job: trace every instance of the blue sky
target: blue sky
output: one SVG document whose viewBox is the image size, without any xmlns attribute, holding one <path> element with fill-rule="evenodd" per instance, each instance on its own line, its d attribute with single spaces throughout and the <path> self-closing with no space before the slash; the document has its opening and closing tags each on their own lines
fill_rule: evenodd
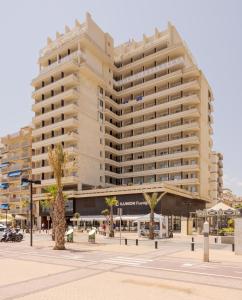
<svg viewBox="0 0 242 300">
<path fill-rule="evenodd" d="M 1 105 L 0 124 L 0 136 L 17 131 L 19 127 L 23 126 L 31 122 L 32 117 L 31 106 L 32 105 L 30 80 L 38 73 L 37 60 L 39 50 L 45 45 L 47 36 L 54 37 L 56 31 L 64 32 L 64 25 L 73 26 L 75 19 L 84 20 L 85 12 L 89 11 L 94 19 L 104 31 L 109 32 L 113 37 L 116 44 L 125 42 L 130 38 L 141 39 L 143 33 L 149 35 L 154 32 L 154 28 L 165 29 L 169 20 L 173 23 L 189 46 L 199 66 L 204 72 L 213 90 L 215 98 L 214 109 L 214 149 L 220 151 L 224 154 L 224 178 L 226 186 L 232 188 L 237 194 L 242 195 L 242 175 L 241 171 L 242 163 L 242 137 L 241 133 L 242 91 L 241 87 L 242 81 L 242 37 L 241 33 L 242 23 L 242 0 L 148 0 L 125 0 L 119 1 L 107 0 L 9 0 L 1 1 L 0 18 L 0 35 L 1 39 L 0 56 L 0 85 L 1 89 L 0 100 Z"/>
</svg>

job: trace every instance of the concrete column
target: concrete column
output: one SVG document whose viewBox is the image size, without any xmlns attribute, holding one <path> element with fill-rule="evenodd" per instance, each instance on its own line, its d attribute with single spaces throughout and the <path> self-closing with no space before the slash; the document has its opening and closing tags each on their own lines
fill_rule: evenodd
<svg viewBox="0 0 242 300">
<path fill-rule="evenodd" d="M 160 226 L 160 233 L 159 234 L 161 239 L 163 236 L 163 234 L 164 232 L 162 224 L 163 224 L 163 218 L 165 217 L 161 216 L 160 216 L 159 220 Z"/>
<path fill-rule="evenodd" d="M 141 235 L 140 225 L 140 221 L 138 221 L 137 224 L 137 232 L 139 238 Z"/>
<path fill-rule="evenodd" d="M 183 235 L 187 235 L 188 233 L 187 226 L 188 228 L 187 224 L 188 222 L 187 223 L 187 218 L 182 217 L 181 220 L 181 234 Z"/>
<path fill-rule="evenodd" d="M 236 255 L 242 255 L 242 218 L 237 218 L 233 221 L 235 221 L 234 236 L 234 240 L 235 252 Z"/>
</svg>

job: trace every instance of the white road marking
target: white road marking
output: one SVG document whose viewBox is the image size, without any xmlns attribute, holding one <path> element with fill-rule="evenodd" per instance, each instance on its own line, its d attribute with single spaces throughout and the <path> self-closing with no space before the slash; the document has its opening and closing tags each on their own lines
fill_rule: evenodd
<svg viewBox="0 0 242 300">
<path fill-rule="evenodd" d="M 192 267 L 194 265 L 190 263 L 185 263 L 181 266 L 188 267 Z"/>
<path fill-rule="evenodd" d="M 127 257 L 117 256 L 119 257 L 114 257 L 108 258 L 104 260 L 101 261 L 105 263 L 106 263 L 122 265 L 133 266 L 140 266 L 147 263 L 153 261 L 149 259 L 136 259 L 132 257 Z"/>
</svg>

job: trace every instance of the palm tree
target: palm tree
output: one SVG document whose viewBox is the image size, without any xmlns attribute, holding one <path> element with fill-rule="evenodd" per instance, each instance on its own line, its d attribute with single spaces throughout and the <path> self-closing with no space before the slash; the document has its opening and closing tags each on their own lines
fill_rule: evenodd
<svg viewBox="0 0 242 300">
<path fill-rule="evenodd" d="M 112 196 L 113 197 L 109 197 L 105 198 L 106 205 L 109 207 L 109 213 L 110 219 L 109 226 L 110 224 L 109 229 L 109 237 L 114 237 L 113 222 L 113 206 L 119 205 L 118 204 L 118 199 L 117 201 L 116 197 Z"/>
<path fill-rule="evenodd" d="M 49 149 L 48 153 L 48 157 L 49 163 L 53 171 L 57 189 L 56 196 L 53 204 L 54 210 L 53 214 L 53 218 L 55 230 L 55 243 L 54 250 L 65 250 L 65 203 L 63 193 L 62 179 L 67 161 L 67 154 L 63 150 L 62 145 L 56 145 L 53 149 Z"/>
<path fill-rule="evenodd" d="M 154 212 L 155 208 L 159 202 L 166 193 L 166 192 L 161 193 L 158 197 L 158 193 L 155 192 L 150 195 L 151 194 L 145 193 L 143 194 L 144 198 L 148 204 L 150 208 L 150 215 L 149 232 L 149 239 L 154 239 Z M 160 225 L 161 227 L 161 224 Z"/>
<path fill-rule="evenodd" d="M 49 210 L 49 212 L 52 223 L 52 239 L 54 242 L 55 238 L 55 227 L 53 214 L 54 206 L 54 202 L 56 198 L 57 194 L 57 186 L 55 185 L 51 185 L 45 189 L 45 193 L 47 193 L 47 198 L 41 201 L 40 204 L 42 208 L 50 209 Z"/>
</svg>

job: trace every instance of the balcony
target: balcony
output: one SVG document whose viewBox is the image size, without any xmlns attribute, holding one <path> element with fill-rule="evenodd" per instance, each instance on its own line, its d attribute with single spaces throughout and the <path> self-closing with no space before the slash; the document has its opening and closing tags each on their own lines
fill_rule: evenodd
<svg viewBox="0 0 242 300">
<path fill-rule="evenodd" d="M 36 129 L 33 130 L 32 135 L 33 137 L 41 135 L 43 133 L 47 133 L 51 131 L 53 131 L 57 129 L 64 128 L 77 128 L 79 125 L 78 119 L 74 117 L 71 117 L 67 119 L 62 121 L 57 122 L 53 124 Z"/>
<path fill-rule="evenodd" d="M 67 91 L 61 92 L 58 94 L 48 98 L 44 100 L 42 100 L 32 105 L 32 109 L 34 112 L 38 112 L 42 107 L 46 107 L 51 105 L 52 104 L 60 103 L 61 100 L 68 101 L 74 100 L 78 98 L 79 98 L 79 92 L 78 88 L 73 88 L 69 89 Z"/>
<path fill-rule="evenodd" d="M 52 110 L 49 110 L 49 111 L 39 115 L 33 118 L 33 123 L 36 124 L 44 120 L 49 119 L 52 117 L 54 117 L 58 116 L 62 114 L 66 114 L 77 113 L 79 109 L 77 103 L 71 103 Z"/>
<path fill-rule="evenodd" d="M 163 110 L 174 107 L 179 105 L 194 104 L 199 104 L 200 101 L 198 95 L 195 93 L 191 94 L 187 96 L 176 98 L 175 100 L 171 100 L 164 103 L 143 108 L 135 111 L 120 115 L 118 115 L 106 108 L 105 111 L 106 115 L 109 116 L 118 121 L 122 121 L 126 119 L 133 118 L 141 115 L 142 114 L 146 114 L 154 112 L 154 111 Z M 145 100 L 146 96 L 144 96 L 144 100 L 143 100 L 145 104 L 149 102 Z M 158 93 L 155 93 L 151 95 L 153 95 L 155 100 L 155 95 Z"/>
<path fill-rule="evenodd" d="M 132 136 L 119 139 L 107 133 L 105 133 L 105 138 L 110 141 L 112 141 L 118 144 L 123 144 L 125 143 L 137 141 L 141 139 L 146 139 L 174 133 L 183 131 L 188 130 L 198 131 L 200 127 L 198 122 L 192 122 L 190 123 L 171 127 L 160 130 L 154 130 L 150 132 L 137 134 Z"/>
<path fill-rule="evenodd" d="M 170 114 L 144 121 L 137 122 L 130 125 L 124 126 L 119 128 L 107 121 L 105 121 L 105 127 L 112 129 L 113 129 L 118 132 L 122 132 L 132 130 L 137 129 L 141 127 L 145 127 L 154 125 L 159 123 L 166 122 L 174 120 L 181 118 L 190 117 L 199 117 L 200 115 L 199 111 L 197 108 L 193 108 L 191 109 L 183 110 L 183 111 L 176 113 Z"/>
<path fill-rule="evenodd" d="M 159 162 L 171 160 L 186 158 L 198 158 L 199 156 L 199 152 L 197 151 L 182 151 L 184 152 L 180 152 L 163 155 L 157 155 L 152 157 L 146 158 L 148 157 L 144 157 L 141 159 L 137 159 L 124 161 L 118 164 L 120 165 L 117 166 L 121 167 L 122 165 L 122 167 L 134 165 L 138 165 L 139 164 Z M 110 162 L 106 162 L 111 164 L 112 160 L 107 160 Z"/>
<path fill-rule="evenodd" d="M 32 81 L 32 85 L 34 85 L 44 78 L 48 73 L 49 77 L 52 73 L 59 72 L 63 69 L 68 70 L 77 71 L 79 67 L 78 60 L 83 61 L 85 60 L 85 55 L 84 53 L 80 51 L 76 51 L 69 55 L 45 67 L 41 67 L 43 68 L 41 69 L 38 76 Z"/>
<path fill-rule="evenodd" d="M 148 170 L 139 171 L 135 172 L 129 172 L 120 174 L 121 176 L 121 178 L 126 178 L 140 176 L 158 175 L 162 174 L 182 172 L 191 171 L 199 171 L 199 169 L 198 165 L 182 165 L 180 166 L 172 167 L 156 168 Z"/>
<path fill-rule="evenodd" d="M 32 156 L 32 162 L 35 162 L 43 160 L 47 160 L 48 158 L 48 153 L 46 152 L 47 153 L 43 153 L 37 154 Z M 69 155 L 73 155 L 78 154 L 78 147 L 67 147 L 69 148 L 64 148 L 64 151 L 68 153 Z"/>
<path fill-rule="evenodd" d="M 51 173 L 52 171 L 52 170 L 51 166 L 47 165 L 49 166 L 38 166 L 34 168 L 32 168 L 32 173 L 33 175 L 45 173 Z M 75 167 L 73 161 L 69 161 L 71 162 L 67 162 L 66 167 L 68 170 L 76 168 Z M 40 162 L 39 165 L 41 165 Z"/>
<path fill-rule="evenodd" d="M 67 185 L 78 184 L 79 183 L 79 179 L 78 176 L 67 176 L 62 178 L 62 183 L 63 185 Z M 56 183 L 55 179 L 44 179 L 46 180 L 41 180 L 41 187 L 49 186 L 52 185 L 56 184 Z"/>
<path fill-rule="evenodd" d="M 145 146 L 120 150 L 115 149 L 107 145 L 105 145 L 105 150 L 111 153 L 113 153 L 117 155 L 122 155 L 136 153 L 152 150 L 163 148 L 173 147 L 175 146 L 191 144 L 199 144 L 199 138 L 196 136 L 189 136 L 191 137 L 182 138 L 178 138 L 173 140 L 160 143 L 157 143 Z"/>
<path fill-rule="evenodd" d="M 42 93 L 43 94 L 62 85 L 66 86 L 71 85 L 76 85 L 79 83 L 79 79 L 77 75 L 73 74 L 71 74 L 67 76 L 59 79 L 59 80 L 54 81 L 54 82 L 44 86 L 36 90 L 32 93 L 32 97 L 35 98 L 40 97 Z"/>
<path fill-rule="evenodd" d="M 47 147 L 51 145 L 52 144 L 58 144 L 62 142 L 68 142 L 77 141 L 79 137 L 78 133 L 73 132 L 69 132 L 71 133 L 68 133 L 54 137 L 53 137 L 46 139 L 35 142 L 32 144 L 32 148 L 35 149 L 42 147 Z"/>
<path fill-rule="evenodd" d="M 113 84 L 118 87 L 128 83 L 131 82 L 144 78 L 147 76 L 152 75 L 161 71 L 164 70 L 168 69 L 175 66 L 182 66 L 184 65 L 184 61 L 183 57 L 179 57 L 179 58 L 173 60 L 169 62 L 164 63 L 154 67 L 138 73 L 134 75 L 128 77 L 122 80 L 118 81 L 113 80 Z"/>
<path fill-rule="evenodd" d="M 116 71 L 119 75 L 120 73 L 122 74 L 123 72 L 136 67 L 141 66 L 147 63 L 152 62 L 157 59 L 162 57 L 166 58 L 168 54 L 175 53 L 180 53 L 183 48 L 182 44 L 180 43 L 178 44 L 177 44 L 170 46 L 165 45 L 155 52 L 145 56 L 146 57 L 141 57 L 137 59 L 134 59 L 133 62 L 131 62 L 124 64 L 120 67 L 116 68 L 115 73 Z M 138 49 L 137 49 L 138 51 L 140 50 Z"/>
<path fill-rule="evenodd" d="M 153 99 L 162 97 L 177 93 L 181 91 L 188 91 L 191 89 L 195 90 L 200 88 L 199 81 L 195 78 L 190 78 L 192 79 L 187 79 L 185 80 L 181 83 L 175 85 L 175 86 L 167 88 L 163 88 L 159 92 L 155 93 L 155 97 L 154 96 L 154 94 L 148 95 L 143 97 L 141 101 L 134 100 L 130 100 L 125 103 L 121 104 L 121 108 L 124 108 L 130 105 L 134 105 L 144 101 L 153 100 Z M 157 78 L 146 82 L 145 82 L 140 85 L 135 86 L 122 91 L 118 92 L 119 97 L 125 97 L 125 96 L 138 91 L 134 91 L 140 88 L 140 92 L 141 92 L 147 88 L 151 88 L 152 86 L 156 86 L 161 83 L 161 78 Z M 171 80 L 172 79 L 178 79 L 182 76 L 181 72 L 176 71 L 176 72 L 166 75 L 167 77 L 164 76 L 164 80 L 166 79 L 167 82 Z"/>
</svg>

